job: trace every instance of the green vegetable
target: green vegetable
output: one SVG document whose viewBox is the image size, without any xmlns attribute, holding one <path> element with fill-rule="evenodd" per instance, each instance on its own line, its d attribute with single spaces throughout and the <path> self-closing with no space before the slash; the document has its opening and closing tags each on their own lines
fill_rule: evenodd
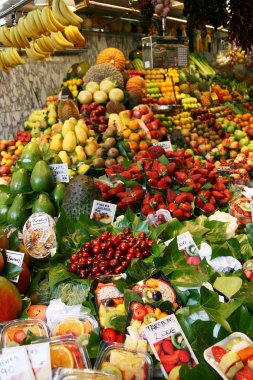
<svg viewBox="0 0 253 380">
<path fill-rule="evenodd" d="M 89 288 L 87 285 L 72 281 L 65 281 L 67 282 L 60 283 L 54 286 L 51 290 L 51 299 L 56 299 L 60 298 L 62 302 L 66 303 L 65 304 L 70 306 L 80 304 L 87 298 L 89 290 Z"/>
<path fill-rule="evenodd" d="M 210 65 L 204 55 L 191 53 L 189 56 L 190 63 L 191 63 L 195 64 L 201 75 L 205 78 L 211 77 L 215 76 L 216 72 L 215 71 Z"/>
</svg>

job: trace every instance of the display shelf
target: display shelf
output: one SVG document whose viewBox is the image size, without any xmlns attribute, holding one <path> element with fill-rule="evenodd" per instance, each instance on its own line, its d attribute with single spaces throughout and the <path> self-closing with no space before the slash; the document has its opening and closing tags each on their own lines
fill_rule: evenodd
<svg viewBox="0 0 253 380">
<path fill-rule="evenodd" d="M 86 27 L 82 27 L 81 30 L 82 32 L 87 33 L 102 33 L 108 35 L 114 35 L 115 37 L 115 32 L 108 32 L 103 30 L 105 29 L 101 28 L 92 27 L 90 28 Z M 121 32 L 117 32 L 117 35 L 124 37 L 139 37 L 141 38 L 145 36 L 145 34 L 141 33 L 135 33 L 129 32 L 131 33 Z"/>
</svg>

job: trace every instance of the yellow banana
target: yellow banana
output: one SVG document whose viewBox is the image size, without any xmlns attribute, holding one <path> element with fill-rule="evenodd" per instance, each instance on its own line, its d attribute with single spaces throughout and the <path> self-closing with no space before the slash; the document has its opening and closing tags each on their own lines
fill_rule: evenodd
<svg viewBox="0 0 253 380">
<path fill-rule="evenodd" d="M 41 32 L 41 34 L 45 33 L 47 30 L 47 26 L 45 29 L 41 20 L 41 10 L 37 8 L 38 9 L 34 10 L 34 17 L 36 24 L 38 28 Z"/>
<path fill-rule="evenodd" d="M 74 13 L 66 4 L 64 0 L 58 0 L 58 3 L 59 9 L 63 17 L 69 21 L 69 24 L 79 27 L 83 21 L 83 19 Z"/>
<path fill-rule="evenodd" d="M 6 66 L 11 67 L 15 67 L 17 65 L 17 61 L 11 56 L 11 52 L 10 50 L 14 48 L 8 48 L 10 49 L 6 49 L 3 53 L 3 58 L 6 65 Z"/>
<path fill-rule="evenodd" d="M 23 39 L 24 35 L 27 39 L 28 37 L 31 38 L 31 36 L 29 34 L 29 33 L 25 27 L 24 22 L 25 18 L 24 16 L 20 18 L 18 22 L 19 33 L 20 33 Z"/>
<path fill-rule="evenodd" d="M 73 26 L 71 26 L 71 28 L 72 34 L 76 42 L 85 42 L 85 38 L 84 37 L 81 33 L 77 27 Z"/>
<path fill-rule="evenodd" d="M 73 43 L 72 43 L 65 39 L 62 33 L 58 31 L 57 33 L 51 33 L 51 38 L 54 45 L 58 46 L 57 49 L 61 49 L 70 48 L 74 46 Z"/>
<path fill-rule="evenodd" d="M 45 56 L 37 53 L 33 48 L 29 48 L 31 49 L 25 49 L 27 54 L 30 59 L 37 61 L 37 60 L 41 60 L 45 59 Z"/>
<path fill-rule="evenodd" d="M 44 37 L 43 35 L 41 38 L 40 36 L 40 38 L 36 40 L 36 42 L 39 48 L 43 51 L 48 53 L 52 53 L 53 51 L 53 49 L 49 48 L 45 42 Z"/>
<path fill-rule="evenodd" d="M 31 17 L 30 13 L 32 12 L 29 12 L 24 18 L 23 23 L 24 27 L 27 32 L 29 37 L 32 38 L 36 39 L 39 38 L 39 35 L 37 31 L 35 31 L 35 28 L 33 24 L 31 24 Z"/>
<path fill-rule="evenodd" d="M 67 40 L 75 44 L 76 43 L 76 39 L 75 41 L 74 36 L 72 32 L 71 26 L 67 26 L 66 28 L 65 26 L 64 34 Z"/>
<path fill-rule="evenodd" d="M 50 7 L 48 7 L 48 15 L 51 21 L 54 25 L 57 30 L 55 31 L 64 31 L 65 25 L 64 25 L 57 21 L 53 14 L 53 13 Z"/>
<path fill-rule="evenodd" d="M 11 27 L 10 30 L 10 39 L 12 43 L 12 47 L 14 47 L 18 49 L 20 49 L 20 46 L 17 40 L 16 39 L 15 34 L 14 27 Z"/>
<path fill-rule="evenodd" d="M 50 16 L 49 15 L 49 11 L 51 11 L 51 10 L 49 6 L 46 6 L 42 8 L 41 15 L 41 21 L 45 30 L 45 27 L 48 31 L 52 32 L 56 32 L 57 30 L 57 29 L 54 24 L 51 20 Z"/>
<path fill-rule="evenodd" d="M 3 25 L 5 26 L 0 27 L 0 40 L 3 45 L 7 47 L 13 46 L 12 45 L 12 44 L 10 40 L 9 35 L 10 33 L 8 28 L 7 25 Z"/>
<path fill-rule="evenodd" d="M 31 46 L 35 53 L 36 53 L 45 57 L 51 56 L 50 55 L 50 53 L 41 49 L 40 48 L 36 41 L 32 43 L 32 46 Z"/>
<path fill-rule="evenodd" d="M 44 29 L 41 23 L 37 12 L 39 10 L 37 9 L 36 9 L 31 12 L 31 16 L 35 24 L 35 27 L 39 35 L 43 34 L 44 33 Z"/>
<path fill-rule="evenodd" d="M 2 58 L 3 54 L 2 53 L 4 52 L 0 52 L 0 69 L 7 74 L 8 74 L 10 73 L 5 64 L 4 63 L 4 62 Z"/>
<path fill-rule="evenodd" d="M 43 43 L 47 50 L 48 51 L 53 52 L 54 50 L 54 46 L 52 42 L 52 41 L 49 36 L 43 36 Z"/>
<path fill-rule="evenodd" d="M 18 53 L 16 49 L 15 48 L 11 48 L 6 50 L 10 51 L 9 52 L 9 56 L 11 57 L 12 61 L 16 63 L 16 65 L 25 64 L 25 62 Z"/>
<path fill-rule="evenodd" d="M 16 24 L 13 28 L 14 33 L 16 41 L 17 41 L 19 46 L 21 47 L 19 48 L 24 48 L 26 47 L 20 35 L 19 34 Z"/>
<path fill-rule="evenodd" d="M 22 27 L 20 23 L 18 23 L 16 27 L 16 34 L 19 35 L 19 36 L 23 43 L 23 46 L 21 47 L 30 47 L 30 43 L 25 33 L 22 32 L 23 28 L 23 24 Z"/>
<path fill-rule="evenodd" d="M 70 24 L 69 20 L 65 18 L 65 17 L 61 12 L 59 6 L 59 0 L 53 0 L 52 3 L 52 10 L 53 14 L 56 19 L 57 20 L 62 24 L 66 26 L 68 26 Z"/>
</svg>

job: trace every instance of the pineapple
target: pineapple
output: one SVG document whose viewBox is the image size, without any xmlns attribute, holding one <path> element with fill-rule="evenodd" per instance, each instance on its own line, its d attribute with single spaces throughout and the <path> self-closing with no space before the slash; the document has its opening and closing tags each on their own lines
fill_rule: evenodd
<svg viewBox="0 0 253 380">
<path fill-rule="evenodd" d="M 209 97 L 206 96 L 205 93 L 202 93 L 202 94 L 199 99 L 200 102 L 203 107 L 207 107 L 211 106 L 211 102 L 209 98 Z"/>
<path fill-rule="evenodd" d="M 190 90 L 189 87 L 189 83 L 186 81 L 182 81 L 180 80 L 179 88 L 181 93 L 188 94 L 189 94 Z"/>
</svg>

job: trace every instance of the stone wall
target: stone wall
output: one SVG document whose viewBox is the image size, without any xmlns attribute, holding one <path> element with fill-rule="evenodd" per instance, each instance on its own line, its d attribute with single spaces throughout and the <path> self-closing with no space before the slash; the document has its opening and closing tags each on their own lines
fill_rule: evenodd
<svg viewBox="0 0 253 380">
<path fill-rule="evenodd" d="M 76 62 L 86 60 L 91 64 L 95 63 L 98 52 L 107 47 L 115 47 L 120 48 L 127 56 L 131 50 L 136 48 L 140 40 L 132 35 L 122 35 L 116 36 L 111 34 L 97 33 L 93 32 L 86 35 L 86 45 L 87 49 L 82 54 L 70 56 L 55 56 L 43 62 L 34 62 L 30 61 L 24 65 L 12 69 L 10 75 L 0 72 L 0 139 L 10 138 L 15 134 L 18 129 L 22 129 L 23 123 L 29 116 L 34 109 L 41 108 L 45 102 L 47 96 L 58 92 L 61 83 L 64 76 L 71 65 Z"/>
</svg>

